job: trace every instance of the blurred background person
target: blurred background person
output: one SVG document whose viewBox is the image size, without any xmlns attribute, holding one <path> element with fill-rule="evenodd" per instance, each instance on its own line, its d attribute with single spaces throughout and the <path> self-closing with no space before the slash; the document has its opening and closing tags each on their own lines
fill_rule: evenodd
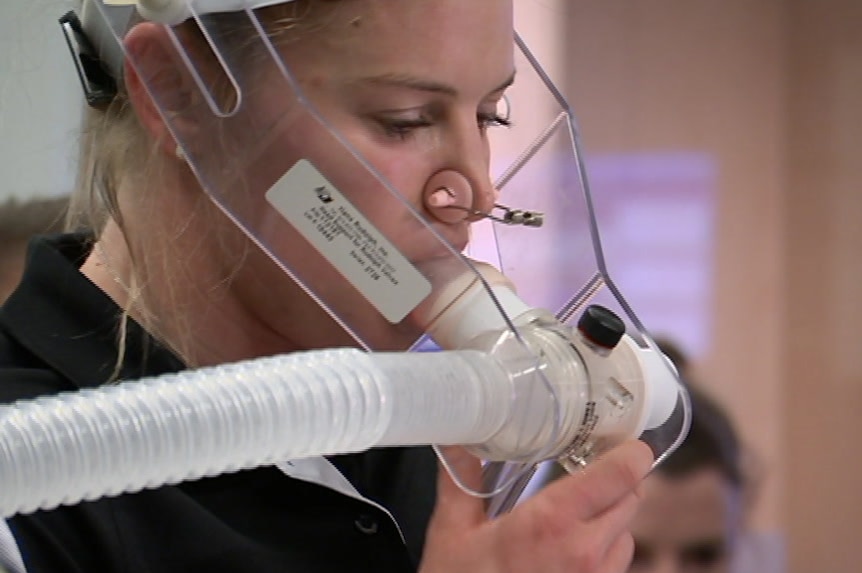
<svg viewBox="0 0 862 573">
<path fill-rule="evenodd" d="M 662 463 L 644 483 L 642 489 L 642 505 L 634 521 L 632 532 L 635 542 L 634 558 L 630 569 L 631 573 L 729 573 L 733 571 L 734 557 L 744 527 L 748 485 L 742 462 L 740 443 L 728 418 L 717 404 L 699 389 L 690 387 L 693 417 L 690 433 L 677 450 Z"/>
<path fill-rule="evenodd" d="M 692 403 L 692 425 L 689 433 L 677 450 L 662 463 L 644 483 L 642 489 L 643 503 L 634 521 L 632 532 L 635 542 L 635 551 L 630 573 L 741 573 L 745 572 L 741 549 L 755 483 L 754 474 L 733 424 L 724 409 L 692 380 L 692 368 L 688 356 L 674 340 L 658 337 L 657 342 L 664 353 L 674 364 L 689 390 Z"/>
</svg>

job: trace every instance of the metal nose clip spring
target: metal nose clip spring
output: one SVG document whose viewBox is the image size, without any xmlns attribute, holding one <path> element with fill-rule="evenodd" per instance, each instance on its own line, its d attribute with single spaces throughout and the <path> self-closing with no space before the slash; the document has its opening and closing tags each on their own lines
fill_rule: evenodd
<svg viewBox="0 0 862 573">
<path fill-rule="evenodd" d="M 493 211 L 489 212 L 485 212 L 476 210 L 457 205 L 451 205 L 446 207 L 462 210 L 473 216 L 477 216 L 495 221 L 503 224 L 515 226 L 520 225 L 531 227 L 542 227 L 544 223 L 544 213 L 536 211 L 532 211 L 519 209 L 513 209 L 504 205 L 499 204 L 495 204 L 494 209 L 503 211 L 501 216 L 494 215 Z"/>
</svg>

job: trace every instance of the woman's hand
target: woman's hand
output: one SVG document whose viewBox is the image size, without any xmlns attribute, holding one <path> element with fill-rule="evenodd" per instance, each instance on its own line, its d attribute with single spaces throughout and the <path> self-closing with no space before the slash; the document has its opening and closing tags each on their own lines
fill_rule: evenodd
<svg viewBox="0 0 862 573">
<path fill-rule="evenodd" d="M 605 454 L 578 474 L 564 477 L 549 485 L 505 516 L 492 520 L 485 516 L 483 500 L 467 495 L 459 489 L 444 470 L 440 471 L 437 503 L 428 531 L 420 573 L 522 573 L 526 572 L 609 573 L 627 571 L 634 545 L 628 527 L 639 502 L 637 487 L 650 468 L 654 458 L 650 450 L 643 442 L 630 441 Z M 463 449 L 450 449 L 449 458 L 466 481 L 477 485 L 481 479 L 481 469 L 477 460 Z"/>
</svg>

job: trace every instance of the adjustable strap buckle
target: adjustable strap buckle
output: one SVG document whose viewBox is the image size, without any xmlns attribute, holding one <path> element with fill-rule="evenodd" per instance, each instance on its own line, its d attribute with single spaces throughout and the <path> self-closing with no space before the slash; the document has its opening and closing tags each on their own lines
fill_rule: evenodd
<svg viewBox="0 0 862 573">
<path fill-rule="evenodd" d="M 117 94 L 117 83 L 101 62 L 78 17 L 74 11 L 68 11 L 59 21 L 81 83 L 87 103 L 92 107 L 100 108 L 109 104 Z"/>
</svg>

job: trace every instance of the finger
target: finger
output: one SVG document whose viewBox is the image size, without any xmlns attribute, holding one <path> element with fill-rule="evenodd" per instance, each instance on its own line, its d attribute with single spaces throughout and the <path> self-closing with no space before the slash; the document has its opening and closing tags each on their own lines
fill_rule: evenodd
<svg viewBox="0 0 862 573">
<path fill-rule="evenodd" d="M 601 567 L 595 573 L 624 573 L 629 570 L 634 552 L 634 542 L 631 533 L 624 533 L 615 539 L 607 553 Z"/>
<path fill-rule="evenodd" d="M 629 534 L 631 523 L 640 505 L 641 497 L 635 492 L 628 494 L 621 500 L 599 515 L 590 523 L 590 527 L 602 532 L 600 539 L 605 539 L 601 549 L 601 553 L 610 553 L 614 544 L 620 537 Z"/>
<path fill-rule="evenodd" d="M 631 440 L 609 451 L 580 472 L 555 482 L 547 488 L 545 494 L 550 503 L 570 508 L 575 518 L 586 521 L 599 515 L 635 490 L 641 481 L 648 473 L 654 460 L 652 452 L 648 446 L 642 442 Z"/>
<path fill-rule="evenodd" d="M 441 464 L 438 474 L 437 497 L 436 503 L 430 526 L 432 528 L 439 527 L 443 528 L 454 527 L 463 528 L 479 524 L 485 521 L 484 503 L 482 499 L 467 494 L 457 485 L 448 472 Z M 470 489 L 479 490 L 481 486 L 481 465 L 478 459 L 461 447 L 451 447 L 443 449 L 446 462 L 461 482 Z"/>
</svg>

